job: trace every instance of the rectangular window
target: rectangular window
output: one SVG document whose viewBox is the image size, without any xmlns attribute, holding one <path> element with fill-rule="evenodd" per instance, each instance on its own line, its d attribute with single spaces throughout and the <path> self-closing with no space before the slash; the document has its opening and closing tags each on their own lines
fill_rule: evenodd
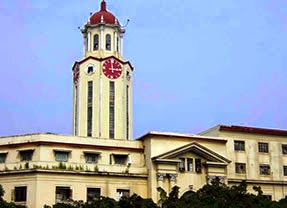
<svg viewBox="0 0 287 208">
<path fill-rule="evenodd" d="M 179 158 L 180 161 L 179 166 L 179 170 L 180 172 L 184 172 L 185 170 L 185 158 Z"/>
<path fill-rule="evenodd" d="M 116 41 L 116 51 L 119 52 L 119 38 L 117 36 Z"/>
<path fill-rule="evenodd" d="M 245 151 L 245 141 L 240 141 L 236 140 L 235 142 L 234 140 L 234 150 L 239 151 Z"/>
<path fill-rule="evenodd" d="M 31 161 L 32 160 L 33 152 L 35 150 L 22 150 L 24 151 L 20 151 L 20 160 L 23 161 Z"/>
<path fill-rule="evenodd" d="M 187 161 L 187 171 L 192 172 L 193 170 L 193 159 L 192 158 L 188 158 Z"/>
<path fill-rule="evenodd" d="M 114 164 L 123 165 L 127 165 L 128 164 L 128 160 L 129 156 L 127 155 L 119 155 L 115 154 L 113 155 L 114 157 Z"/>
<path fill-rule="evenodd" d="M 268 143 L 264 143 L 260 142 L 258 144 L 258 151 L 264 153 L 268 153 L 269 151 Z"/>
<path fill-rule="evenodd" d="M 6 153 L 0 153 L 0 163 L 5 163 L 7 155 L 7 151 Z"/>
<path fill-rule="evenodd" d="M 112 139 L 116 138 L 115 137 L 115 83 L 111 81 L 110 82 L 110 86 L 109 103 L 109 111 L 110 109 L 109 114 L 109 137 Z"/>
<path fill-rule="evenodd" d="M 287 166 L 283 166 L 283 175 L 286 176 L 287 176 Z"/>
<path fill-rule="evenodd" d="M 56 188 L 56 203 L 57 203 L 61 202 L 66 201 L 72 198 L 72 189 L 71 191 L 70 187 L 66 187 L 58 186 Z"/>
<path fill-rule="evenodd" d="M 126 111 L 127 115 L 126 122 L 126 135 L 128 141 L 129 138 L 129 86 L 126 86 Z"/>
<path fill-rule="evenodd" d="M 75 86 L 75 102 L 74 100 L 75 104 L 75 114 L 74 118 L 75 120 L 75 124 L 74 128 L 75 136 L 78 136 L 78 88 L 79 87 Z"/>
<path fill-rule="evenodd" d="M 101 189 L 99 188 L 87 188 L 87 203 L 90 204 L 94 201 L 100 198 L 101 193 Z"/>
<path fill-rule="evenodd" d="M 88 103 L 87 110 L 87 136 L 90 137 L 92 136 L 92 126 L 93 110 L 93 81 L 89 81 L 88 84 L 88 96 L 87 105 Z"/>
<path fill-rule="evenodd" d="M 55 157 L 56 161 L 61 162 L 67 162 L 68 160 L 69 152 L 67 151 L 55 151 Z"/>
<path fill-rule="evenodd" d="M 98 50 L 99 46 L 99 35 L 97 34 L 95 34 L 93 40 L 94 38 L 93 42 L 94 42 L 93 50 L 96 51 Z"/>
<path fill-rule="evenodd" d="M 260 175 L 270 175 L 270 165 L 262 164 L 259 166 L 260 170 Z"/>
<path fill-rule="evenodd" d="M 266 194 L 262 195 L 265 199 L 272 201 L 272 195 L 264 195 Z"/>
<path fill-rule="evenodd" d="M 195 159 L 195 169 L 196 173 L 201 173 L 202 171 L 202 166 L 201 159 L 197 159 L 199 158 Z"/>
<path fill-rule="evenodd" d="M 14 196 L 15 202 L 26 202 L 27 200 L 27 188 L 26 186 L 23 186 L 19 187 L 15 187 Z"/>
<path fill-rule="evenodd" d="M 112 35 L 108 34 L 106 36 L 106 50 L 110 51 L 111 49 L 111 36 Z"/>
<path fill-rule="evenodd" d="M 244 163 L 235 163 L 235 169 L 236 173 L 241 174 L 245 174 L 246 172 L 246 164 Z"/>
<path fill-rule="evenodd" d="M 282 144 L 282 154 L 287 154 L 287 144 Z"/>
<path fill-rule="evenodd" d="M 85 153 L 85 157 L 86 163 L 93 163 L 94 164 L 98 162 L 98 158 L 99 154 L 95 153 Z"/>
<path fill-rule="evenodd" d="M 118 189 L 116 190 L 117 192 L 117 196 L 118 200 L 123 197 L 129 197 L 130 195 L 130 190 L 126 189 Z"/>
</svg>

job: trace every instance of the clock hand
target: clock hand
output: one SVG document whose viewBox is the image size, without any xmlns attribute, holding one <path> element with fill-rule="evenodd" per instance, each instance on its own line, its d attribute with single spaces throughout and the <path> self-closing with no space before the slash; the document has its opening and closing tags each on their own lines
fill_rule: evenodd
<svg viewBox="0 0 287 208">
<path fill-rule="evenodd" d="M 111 63 L 111 70 L 113 74 L 114 72 L 113 63 Z"/>
</svg>

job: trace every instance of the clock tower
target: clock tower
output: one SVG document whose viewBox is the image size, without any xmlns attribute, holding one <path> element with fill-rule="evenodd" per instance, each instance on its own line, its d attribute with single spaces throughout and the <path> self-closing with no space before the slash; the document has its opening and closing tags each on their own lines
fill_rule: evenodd
<svg viewBox="0 0 287 208">
<path fill-rule="evenodd" d="M 83 37 L 83 59 L 74 63 L 73 68 L 73 135 L 78 136 L 125 140 L 132 139 L 132 78 L 133 68 L 129 61 L 125 61 L 123 57 L 123 36 L 125 31 L 116 17 L 107 10 L 107 4 L 105 0 L 102 0 L 99 11 L 91 15 L 88 21 L 81 30 Z"/>
</svg>

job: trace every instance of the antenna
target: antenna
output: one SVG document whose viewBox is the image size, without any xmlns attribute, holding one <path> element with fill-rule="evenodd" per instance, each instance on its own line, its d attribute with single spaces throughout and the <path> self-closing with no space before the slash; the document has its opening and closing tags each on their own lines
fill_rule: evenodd
<svg viewBox="0 0 287 208">
<path fill-rule="evenodd" d="M 123 28 L 127 27 L 130 21 L 130 19 L 127 19 L 127 21 L 125 25 L 121 27 Z"/>
</svg>

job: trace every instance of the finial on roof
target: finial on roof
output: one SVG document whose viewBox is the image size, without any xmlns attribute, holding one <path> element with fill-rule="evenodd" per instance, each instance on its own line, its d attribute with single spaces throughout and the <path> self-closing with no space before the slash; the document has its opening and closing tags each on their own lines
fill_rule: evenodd
<svg viewBox="0 0 287 208">
<path fill-rule="evenodd" d="M 106 11 L 106 1 L 104 0 L 102 0 L 101 5 L 101 11 Z"/>
</svg>

